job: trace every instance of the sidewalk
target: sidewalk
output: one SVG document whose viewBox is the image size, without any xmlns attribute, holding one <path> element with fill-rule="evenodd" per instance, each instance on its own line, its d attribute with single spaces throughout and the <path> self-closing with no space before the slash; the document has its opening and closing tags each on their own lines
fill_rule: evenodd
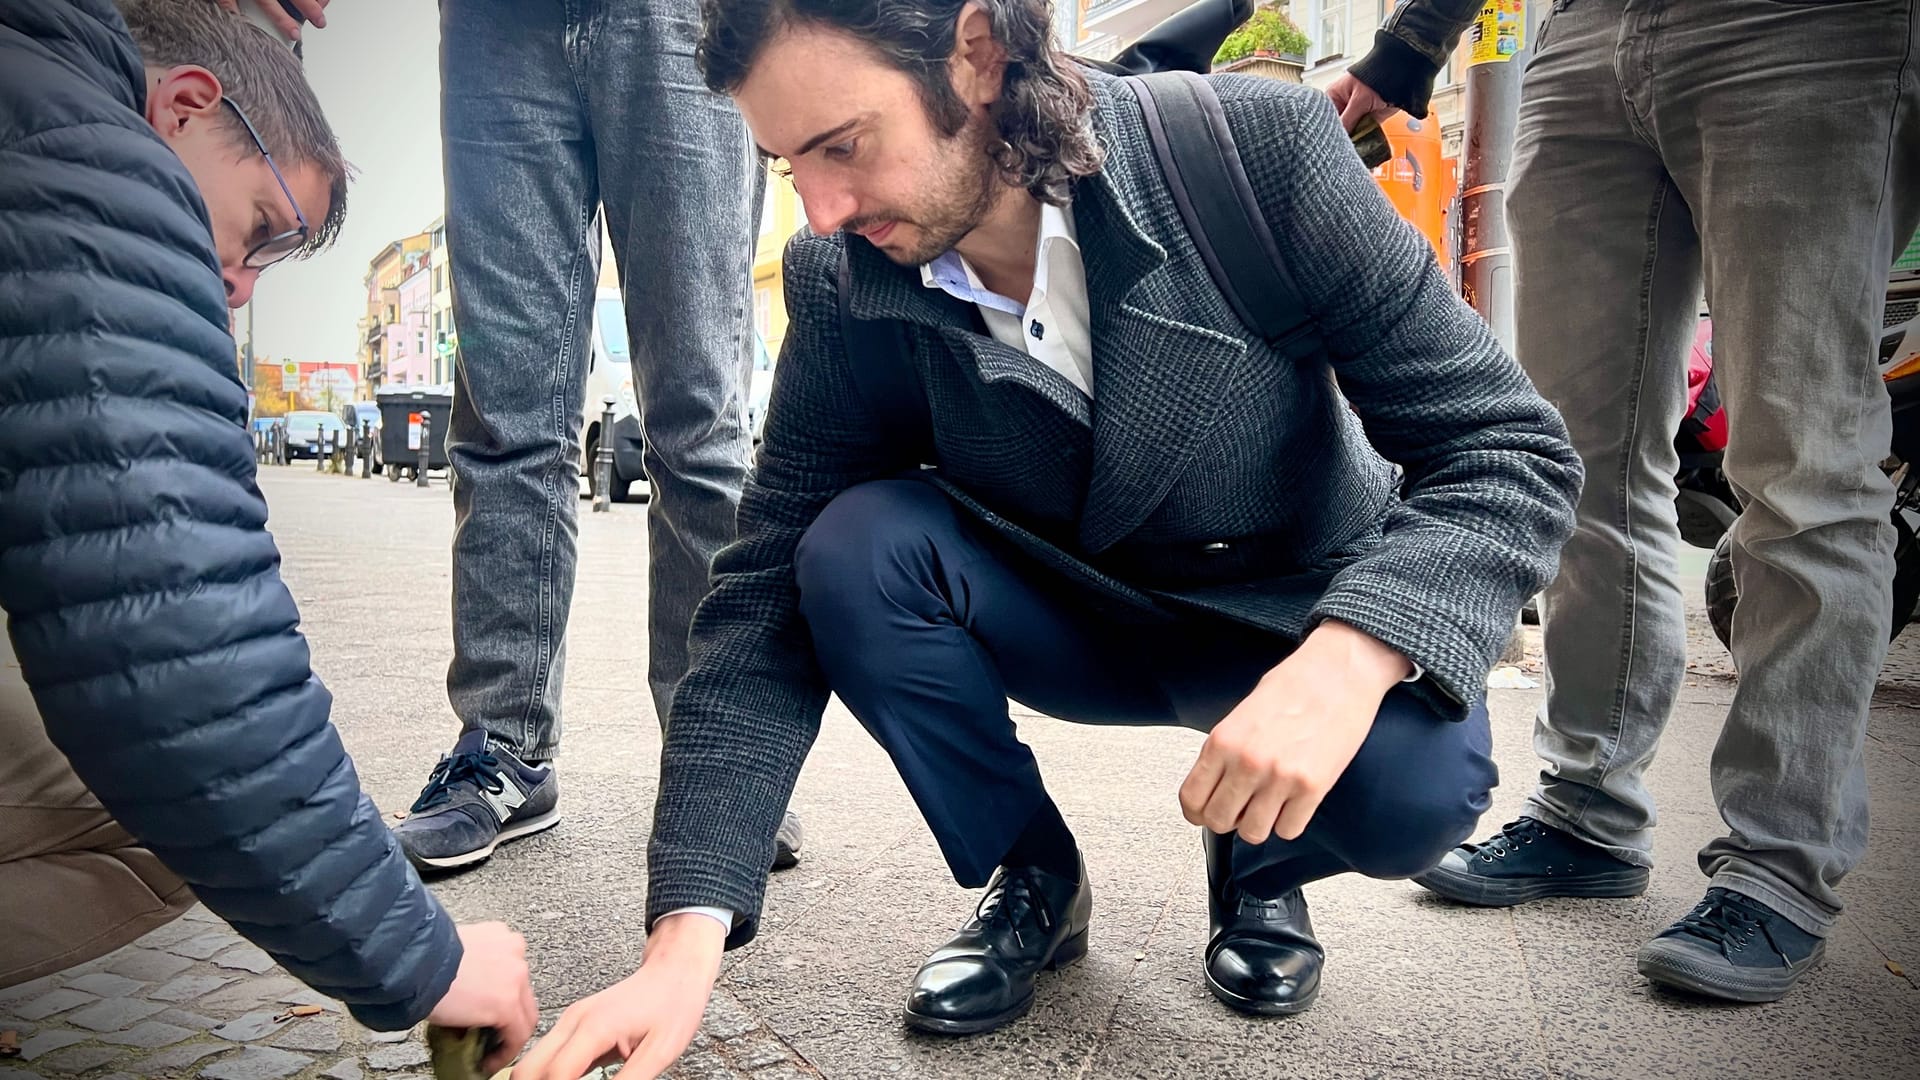
<svg viewBox="0 0 1920 1080">
<path fill-rule="evenodd" d="M 1200 740 L 1193 732 L 1075 727 L 1036 717 L 1021 719 L 1059 803 L 1084 842 L 1096 899 L 1091 956 L 1043 982 L 1033 1015 L 996 1035 L 951 1042 L 906 1034 L 897 1016 L 912 971 L 964 918 L 973 898 L 954 886 L 885 756 L 838 705 L 829 714 L 794 801 L 809 830 L 802 866 L 774 877 L 760 939 L 730 957 L 700 1043 L 674 1074 L 685 1078 L 1046 1077 L 1906 1077 L 1920 1074 L 1920 903 L 1912 889 L 1920 864 L 1920 632 L 1900 642 L 1883 681 L 1867 750 L 1874 797 L 1872 851 L 1841 889 L 1849 904 L 1821 968 L 1780 1005 L 1735 1009 L 1654 992 L 1632 969 L 1632 951 L 1697 901 L 1705 887 L 1692 853 L 1720 830 L 1705 769 L 1732 687 L 1727 659 L 1696 613 L 1695 667 L 1650 778 L 1662 812 L 1651 891 L 1638 900 L 1543 903 L 1502 912 L 1455 908 L 1406 883 L 1343 878 L 1308 887 L 1315 925 L 1330 953 L 1319 1004 L 1303 1017 L 1256 1022 L 1227 1011 L 1207 994 L 1199 969 L 1206 928 L 1200 848 L 1174 797 Z M 660 743 L 643 680 L 644 506 L 594 516 L 581 504 L 581 575 L 569 640 L 562 774 L 566 822 L 482 867 L 433 886 L 459 919 L 507 918 L 529 936 L 537 988 L 550 1021 L 568 1003 L 632 972 L 641 954 L 647 837 Z M 0 1029 L 19 1031 L 25 1054 L 0 1064 L 0 1077 L 409 1080 L 426 1071 L 420 1042 L 376 1043 L 335 1008 L 275 1023 L 292 1004 L 320 1003 L 202 911 L 117 955 L 36 985 L 0 992 Z M 455 732 L 444 699 L 452 511 L 445 492 L 269 468 L 262 479 L 320 671 L 337 698 L 337 720 L 372 795 L 388 811 L 405 808 Z M 1503 778 L 1482 832 L 1513 816 L 1536 770 L 1529 734 L 1539 689 L 1492 691 L 1496 752 Z"/>
</svg>

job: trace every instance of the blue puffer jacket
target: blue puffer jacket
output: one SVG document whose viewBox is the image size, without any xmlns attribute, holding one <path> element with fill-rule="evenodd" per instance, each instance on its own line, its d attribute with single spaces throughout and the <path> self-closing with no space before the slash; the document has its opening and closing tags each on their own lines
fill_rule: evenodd
<svg viewBox="0 0 1920 1080">
<path fill-rule="evenodd" d="M 329 719 L 330 696 L 313 675 L 260 495 L 208 216 L 190 174 L 145 122 L 143 64 L 111 0 L 0 0 L 0 594 L 17 654 L 51 738 L 110 812 L 238 930 L 315 988 L 345 1001 L 365 1025 L 398 1030 L 423 1019 L 451 983 L 462 955 L 452 922 L 409 867 L 372 805 Z"/>
</svg>

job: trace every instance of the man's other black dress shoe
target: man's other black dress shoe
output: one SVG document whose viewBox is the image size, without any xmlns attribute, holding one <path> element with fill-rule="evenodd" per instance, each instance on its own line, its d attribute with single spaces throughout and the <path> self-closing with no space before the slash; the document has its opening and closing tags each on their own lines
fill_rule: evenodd
<svg viewBox="0 0 1920 1080">
<path fill-rule="evenodd" d="M 1317 996 L 1325 952 L 1314 936 L 1303 893 L 1297 889 L 1275 899 L 1255 897 L 1231 881 L 1232 834 L 1220 835 L 1205 832 L 1210 900 L 1210 938 L 1205 954 L 1205 977 L 1213 996 L 1238 1011 L 1256 1015 L 1292 1015 L 1308 1010 Z"/>
<path fill-rule="evenodd" d="M 956 936 L 929 957 L 915 977 L 904 1015 L 908 1027 L 937 1034 L 962 1035 L 992 1031 L 1022 1016 L 1032 1007 L 1036 975 L 1042 970 L 1060 968 L 1085 956 L 1091 911 L 1091 891 L 1082 859 L 1077 882 L 1033 867 L 998 868 L 974 914 Z"/>
</svg>

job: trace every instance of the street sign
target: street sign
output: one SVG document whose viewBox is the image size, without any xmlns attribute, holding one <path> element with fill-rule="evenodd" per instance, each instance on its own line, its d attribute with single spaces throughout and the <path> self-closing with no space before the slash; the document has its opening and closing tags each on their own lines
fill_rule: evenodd
<svg viewBox="0 0 1920 1080">
<path fill-rule="evenodd" d="M 299 364 L 294 361 L 288 361 L 282 364 L 282 391 L 290 393 L 298 391 L 300 387 L 300 371 Z"/>
</svg>

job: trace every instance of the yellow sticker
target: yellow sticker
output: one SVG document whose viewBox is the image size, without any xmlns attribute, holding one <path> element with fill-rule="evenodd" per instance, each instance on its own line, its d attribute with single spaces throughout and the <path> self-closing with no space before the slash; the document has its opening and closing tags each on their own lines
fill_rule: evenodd
<svg viewBox="0 0 1920 1080">
<path fill-rule="evenodd" d="M 1525 0 L 1487 0 L 1468 32 L 1470 44 L 1469 64 L 1505 63 L 1522 50 L 1525 43 Z"/>
</svg>

